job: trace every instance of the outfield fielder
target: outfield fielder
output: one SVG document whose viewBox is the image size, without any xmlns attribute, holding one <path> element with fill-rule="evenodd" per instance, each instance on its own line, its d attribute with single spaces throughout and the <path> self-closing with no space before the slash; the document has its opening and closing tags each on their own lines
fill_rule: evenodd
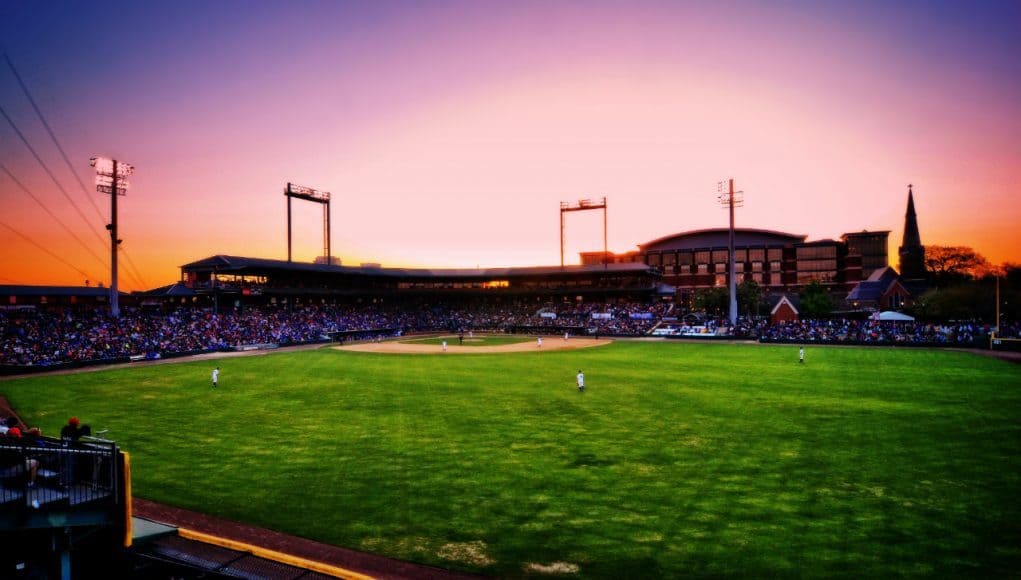
<svg viewBox="0 0 1021 580">
<path fill-rule="evenodd" d="M 584 392 L 585 388 L 584 379 L 585 381 L 583 372 L 579 369 L 576 379 L 579 392 Z"/>
<path fill-rule="evenodd" d="M 212 385 L 214 388 L 217 387 L 218 381 L 219 371 L 220 371 L 219 367 L 215 367 L 213 371 L 211 376 L 212 380 Z"/>
</svg>

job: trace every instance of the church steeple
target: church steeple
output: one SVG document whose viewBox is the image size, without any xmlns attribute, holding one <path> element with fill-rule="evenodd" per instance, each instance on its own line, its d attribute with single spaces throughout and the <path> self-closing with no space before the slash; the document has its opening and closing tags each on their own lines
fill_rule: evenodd
<svg viewBox="0 0 1021 580">
<path fill-rule="evenodd" d="M 913 197 L 912 185 L 909 184 L 908 200 L 902 244 L 899 249 L 899 267 L 902 278 L 907 280 L 922 279 L 926 277 L 924 246 L 921 243 Z"/>
</svg>

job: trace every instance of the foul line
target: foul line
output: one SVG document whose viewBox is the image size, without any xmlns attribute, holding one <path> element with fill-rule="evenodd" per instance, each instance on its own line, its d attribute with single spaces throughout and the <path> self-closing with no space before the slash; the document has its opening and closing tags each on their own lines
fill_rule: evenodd
<svg viewBox="0 0 1021 580">
<path fill-rule="evenodd" d="M 373 577 L 335 566 L 295 556 L 249 544 L 179 527 L 178 532 L 181 537 L 215 545 L 234 550 L 248 552 L 258 557 L 321 573 L 340 578 L 351 580 L 374 580 Z"/>
</svg>

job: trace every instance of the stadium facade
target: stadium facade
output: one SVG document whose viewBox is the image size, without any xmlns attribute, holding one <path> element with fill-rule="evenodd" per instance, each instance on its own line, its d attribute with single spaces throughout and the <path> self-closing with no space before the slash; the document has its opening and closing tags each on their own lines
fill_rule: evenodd
<svg viewBox="0 0 1021 580">
<path fill-rule="evenodd" d="M 816 280 L 832 291 L 846 293 L 875 271 L 887 267 L 887 239 L 890 231 L 866 231 L 843 234 L 840 240 L 827 239 L 808 241 L 807 236 L 763 229 L 735 228 L 735 271 L 737 282 L 754 281 L 767 292 L 776 293 L 796 292 Z M 662 237 L 640 245 L 634 252 L 604 256 L 602 252 L 588 252 L 581 255 L 583 264 L 594 264 L 606 261 L 614 263 L 642 263 L 661 272 L 665 283 L 676 287 L 679 298 L 686 302 L 695 290 L 717 287 L 726 287 L 729 283 L 729 231 L 726 227 L 682 232 Z"/>
</svg>

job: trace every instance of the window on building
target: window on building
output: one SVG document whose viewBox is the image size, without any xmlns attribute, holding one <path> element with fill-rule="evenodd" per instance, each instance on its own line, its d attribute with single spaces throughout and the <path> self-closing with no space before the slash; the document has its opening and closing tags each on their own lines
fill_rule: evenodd
<svg viewBox="0 0 1021 580">
<path fill-rule="evenodd" d="M 807 259 L 803 260 L 799 259 L 797 263 L 797 268 L 799 272 L 804 271 L 836 270 L 837 264 L 836 259 Z"/>
<path fill-rule="evenodd" d="M 798 284 L 808 284 L 815 280 L 819 281 L 821 283 L 826 283 L 833 282 L 836 277 L 836 271 L 810 271 L 806 272 L 798 271 L 797 276 Z"/>
<path fill-rule="evenodd" d="M 671 266 L 675 263 L 676 259 L 676 255 L 673 253 L 667 253 L 662 255 L 663 261 L 663 266 Z"/>
<path fill-rule="evenodd" d="M 693 257 L 693 252 L 688 251 L 684 252 L 678 252 L 678 264 L 691 264 Z"/>
<path fill-rule="evenodd" d="M 683 264 L 678 267 L 679 269 L 680 274 L 690 274 L 691 272 L 691 265 L 689 264 Z"/>
<path fill-rule="evenodd" d="M 712 262 L 717 263 L 726 263 L 729 261 L 728 250 L 712 250 Z"/>
<path fill-rule="evenodd" d="M 781 270 L 781 262 L 777 260 L 773 260 L 775 261 L 770 261 L 770 271 L 775 272 L 780 272 Z"/>
<path fill-rule="evenodd" d="M 756 261 L 752 262 L 752 271 L 755 272 L 762 272 L 763 270 L 763 263 L 760 261 Z"/>
<path fill-rule="evenodd" d="M 782 260 L 782 248 L 769 248 L 767 251 L 767 259 L 771 262 L 775 261 L 778 262 Z"/>
<path fill-rule="evenodd" d="M 706 250 L 704 251 L 697 251 L 694 255 L 696 264 L 706 264 L 710 263 L 710 252 Z"/>
<path fill-rule="evenodd" d="M 757 283 L 761 285 L 763 282 L 763 274 L 760 272 L 756 272 L 752 273 L 752 280 Z"/>
<path fill-rule="evenodd" d="M 653 266 L 661 266 L 661 254 L 653 254 L 649 253 L 647 257 L 647 261 L 648 265 Z"/>
<path fill-rule="evenodd" d="M 749 260 L 753 262 L 761 262 L 765 261 L 765 249 L 761 248 L 748 250 Z"/>
<path fill-rule="evenodd" d="M 796 248 L 796 256 L 798 260 L 811 259 L 836 258 L 836 245 L 822 245 L 820 246 L 800 246 Z"/>
<path fill-rule="evenodd" d="M 735 249 L 735 260 L 738 262 L 743 262 L 747 261 L 748 251 L 747 249 Z"/>
<path fill-rule="evenodd" d="M 709 264 L 701 263 L 697 265 L 697 273 L 700 274 L 707 274 L 708 272 L 708 265 Z"/>
<path fill-rule="evenodd" d="M 725 274 L 716 274 L 714 282 L 716 286 L 727 286 L 727 278 Z"/>
</svg>

